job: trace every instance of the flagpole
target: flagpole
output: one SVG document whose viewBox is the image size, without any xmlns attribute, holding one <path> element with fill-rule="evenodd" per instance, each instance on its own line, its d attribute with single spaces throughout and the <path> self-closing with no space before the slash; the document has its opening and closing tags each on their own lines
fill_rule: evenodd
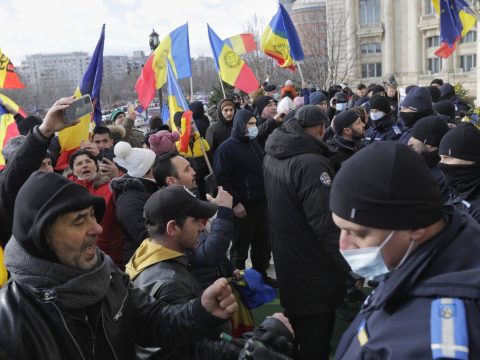
<svg viewBox="0 0 480 360">
<path fill-rule="evenodd" d="M 300 63 L 297 61 L 295 61 L 296 64 L 298 68 L 301 78 L 302 84 L 304 83 L 304 79 Z"/>
<path fill-rule="evenodd" d="M 220 72 L 218 72 L 219 79 L 221 86 L 223 94 L 223 97 L 226 98 L 225 90 L 223 84 L 223 82 L 221 78 Z"/>
<path fill-rule="evenodd" d="M 190 102 L 193 102 L 193 77 L 190 77 L 190 85 L 191 89 L 190 96 Z"/>
</svg>

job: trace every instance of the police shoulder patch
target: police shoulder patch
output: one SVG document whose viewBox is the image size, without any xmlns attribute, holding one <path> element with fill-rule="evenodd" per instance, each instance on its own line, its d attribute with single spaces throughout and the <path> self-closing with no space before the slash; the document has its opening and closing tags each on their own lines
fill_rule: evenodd
<svg viewBox="0 0 480 360">
<path fill-rule="evenodd" d="M 320 176 L 320 180 L 323 185 L 330 187 L 332 183 L 332 180 L 330 176 L 327 172 L 323 172 Z"/>
<path fill-rule="evenodd" d="M 400 128 L 396 125 L 393 125 L 392 128 L 393 129 L 395 134 L 398 135 L 402 133 Z"/>
</svg>

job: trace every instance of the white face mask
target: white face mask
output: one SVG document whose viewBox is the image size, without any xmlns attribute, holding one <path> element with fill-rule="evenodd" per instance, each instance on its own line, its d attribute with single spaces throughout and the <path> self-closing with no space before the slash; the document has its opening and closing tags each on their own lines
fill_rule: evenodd
<svg viewBox="0 0 480 360">
<path fill-rule="evenodd" d="M 370 113 L 370 117 L 372 121 L 376 121 L 382 119 L 380 118 L 384 117 L 385 113 L 383 112 L 377 112 L 373 113 Z"/>
<path fill-rule="evenodd" d="M 382 278 L 382 276 L 390 272 L 390 271 L 386 265 L 382 255 L 381 250 L 391 239 L 396 231 L 392 231 L 380 245 L 366 248 L 346 250 L 340 250 L 341 253 L 351 267 L 353 272 L 358 274 L 368 280 L 377 280 Z M 393 270 L 398 269 L 404 262 L 412 251 L 415 241 L 412 240 L 405 254 L 397 266 Z"/>
<path fill-rule="evenodd" d="M 336 109 L 338 112 L 342 112 L 346 110 L 347 106 L 347 103 L 337 103 L 336 105 Z"/>
</svg>

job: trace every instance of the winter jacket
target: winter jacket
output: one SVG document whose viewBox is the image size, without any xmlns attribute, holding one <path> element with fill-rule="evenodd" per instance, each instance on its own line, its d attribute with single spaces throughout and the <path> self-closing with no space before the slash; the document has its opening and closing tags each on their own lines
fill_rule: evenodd
<svg viewBox="0 0 480 360">
<path fill-rule="evenodd" d="M 335 134 L 331 140 L 328 143 L 332 150 L 335 150 L 335 153 L 328 157 L 330 161 L 335 172 L 338 172 L 343 161 L 347 160 L 349 158 L 362 147 L 362 143 L 342 138 L 339 134 Z"/>
<path fill-rule="evenodd" d="M 277 123 L 273 118 L 270 118 L 266 119 L 259 116 L 257 119 L 257 124 L 258 130 L 257 141 L 263 149 L 265 147 L 265 143 L 270 135 L 272 134 L 274 130 L 280 126 L 281 124 Z"/>
<path fill-rule="evenodd" d="M 480 316 L 480 259 L 477 255 L 480 251 L 480 226 L 469 216 L 449 208 L 445 214 L 446 227 L 438 234 L 428 240 L 412 252 L 400 268 L 390 274 L 389 278 L 381 284 L 367 300 L 354 321 L 343 335 L 336 352 L 335 359 L 355 360 L 366 359 L 431 359 L 433 346 L 437 354 L 442 352 L 441 347 L 445 346 L 444 356 L 438 356 L 434 358 L 480 359 L 480 324 L 477 320 Z M 457 351 L 450 352 L 454 345 L 461 345 L 468 348 L 467 354 L 458 346 Z M 464 332 L 469 338 L 464 344 L 457 342 Z M 465 319 L 461 319 L 461 303 L 465 309 Z M 447 304 L 454 301 L 460 303 L 452 306 Z"/>
<path fill-rule="evenodd" d="M 379 120 L 374 122 L 372 120 L 372 126 L 367 129 L 365 133 L 365 145 L 371 144 L 376 141 L 394 141 L 399 139 L 402 135 L 402 129 L 399 124 L 397 124 L 395 117 L 391 114 L 385 116 Z"/>
<path fill-rule="evenodd" d="M 116 208 L 116 217 L 124 232 L 125 238 L 123 253 L 123 259 L 126 263 L 130 258 L 138 247 L 148 236 L 143 215 L 143 208 L 150 195 L 159 189 L 155 182 L 147 179 L 139 178 L 135 178 L 127 175 L 113 179 L 110 184 L 114 197 Z"/>
<path fill-rule="evenodd" d="M 255 139 L 251 141 L 244 133 L 246 124 L 249 120 L 247 115 L 236 123 L 232 132 L 232 136 L 221 145 L 215 153 L 214 162 L 214 172 L 217 178 L 218 185 L 223 186 L 224 190 L 228 191 L 233 197 L 233 205 L 241 203 L 245 206 L 252 205 L 261 205 L 265 203 L 265 196 L 262 169 L 262 163 L 264 154 L 260 146 Z M 246 113 L 253 114 L 245 110 L 241 110 Z M 236 114 L 234 122 L 236 122 L 237 116 Z"/>
<path fill-rule="evenodd" d="M 114 262 L 119 268 L 123 270 L 125 265 L 123 258 L 124 234 L 116 218 L 116 207 L 113 197 L 113 193 L 110 187 L 110 182 L 108 179 L 101 177 L 97 172 L 97 176 L 94 180 L 90 181 L 79 180 L 72 176 L 69 177 L 70 180 L 86 188 L 94 196 L 102 197 L 105 201 L 106 207 L 102 220 L 100 223 L 103 229 L 102 234 L 98 236 L 97 244 L 101 250 L 111 257 Z"/>
<path fill-rule="evenodd" d="M 203 106 L 202 102 L 198 101 L 196 101 L 189 104 L 189 107 L 192 112 L 193 118 L 196 126 L 202 137 L 205 138 L 207 130 L 210 125 L 210 122 L 208 118 L 205 114 L 204 106 Z"/>
<path fill-rule="evenodd" d="M 154 300 L 145 292 L 133 286 L 128 277 L 111 263 L 111 278 L 108 293 L 93 311 L 99 315 L 93 328 L 86 314 L 91 312 L 84 309 L 75 312 L 62 309 L 56 304 L 53 289 L 34 289 L 11 281 L 0 290 L 0 321 L 2 325 L 2 338 L 0 342 L 0 359 L 26 360 L 34 358 L 39 360 L 94 359 L 130 360 L 135 358 L 134 353 L 135 345 L 168 347 L 185 346 L 192 343 L 204 334 L 220 325 L 222 321 L 207 313 L 198 298 L 182 305 L 168 305 Z"/>
<path fill-rule="evenodd" d="M 193 274 L 197 281 L 203 289 L 209 286 L 220 277 L 227 277 L 231 276 L 234 269 L 232 265 L 226 256 L 227 251 L 233 238 L 233 227 L 234 215 L 231 209 L 224 207 L 219 207 L 217 213 L 217 217 L 213 220 L 209 232 L 205 231 L 201 233 L 194 251 L 187 251 L 187 255 L 189 259 L 191 273 Z"/>
<path fill-rule="evenodd" d="M 184 152 L 180 151 L 181 146 L 179 140 L 176 144 L 177 151 L 178 151 L 180 155 L 186 158 L 203 158 L 203 153 L 201 143 L 202 142 L 206 153 L 210 151 L 210 145 L 205 139 L 201 138 L 199 133 L 195 131 L 194 136 L 194 140 L 191 140 L 187 150 L 188 151 Z"/>
<path fill-rule="evenodd" d="M 27 134 L 23 144 L 19 148 L 3 170 L 0 175 L 0 244 L 3 248 L 12 235 L 13 215 L 14 205 L 17 194 L 21 187 L 33 172 L 38 170 L 54 137 L 46 138 L 40 133 L 37 126 Z"/>
<path fill-rule="evenodd" d="M 333 222 L 329 208 L 329 197 L 331 184 L 334 173 L 326 157 L 329 153 L 327 145 L 307 134 L 293 118 L 274 132 L 267 141 L 264 168 L 265 187 L 274 262 L 279 288 L 281 305 L 290 313 L 298 315 L 310 315 L 333 311 L 341 301 L 345 293 L 345 277 L 349 268 L 339 251 L 339 230 Z"/>
<path fill-rule="evenodd" d="M 142 148 L 145 138 L 145 136 L 142 131 L 133 128 L 134 126 L 134 121 L 130 119 L 126 118 L 124 123 L 124 127 L 126 132 L 125 136 L 124 141 L 128 142 L 132 147 Z"/>
<path fill-rule="evenodd" d="M 210 146 L 212 153 L 216 152 L 217 148 L 225 141 L 230 138 L 233 124 L 233 120 L 228 122 L 224 117 L 221 111 L 221 105 L 223 101 L 232 101 L 228 99 L 224 99 L 219 102 L 217 108 L 217 112 L 218 120 L 209 126 L 206 133 L 206 139 Z"/>
<path fill-rule="evenodd" d="M 450 192 L 450 196 L 444 205 L 452 205 L 458 210 L 469 214 L 480 224 L 480 187 L 476 187 L 460 194 L 454 194 Z"/>
</svg>

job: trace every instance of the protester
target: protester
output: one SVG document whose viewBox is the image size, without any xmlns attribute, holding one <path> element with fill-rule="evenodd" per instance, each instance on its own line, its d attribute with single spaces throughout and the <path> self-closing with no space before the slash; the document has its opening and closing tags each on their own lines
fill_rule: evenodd
<svg viewBox="0 0 480 360">
<path fill-rule="evenodd" d="M 98 237 L 98 245 L 100 249 L 110 256 L 116 265 L 123 270 L 125 263 L 122 256 L 124 243 L 122 230 L 116 220 L 116 210 L 112 192 L 110 188 L 110 178 L 103 176 L 100 170 L 97 157 L 87 150 L 83 149 L 79 149 L 72 154 L 69 159 L 69 170 L 72 172 L 68 178 L 75 183 L 84 187 L 94 196 L 102 197 L 105 202 L 105 212 L 100 224 L 104 230 Z"/>
<path fill-rule="evenodd" d="M 281 126 L 285 117 L 285 112 L 277 113 L 277 104 L 275 100 L 271 97 L 267 96 L 261 96 L 255 100 L 254 105 L 255 110 L 254 114 L 256 115 L 257 120 L 258 134 L 256 138 L 263 150 L 263 148 L 268 137 L 277 127 Z M 291 102 L 293 100 L 289 97 Z M 289 101 L 285 100 L 287 102 Z"/>
<path fill-rule="evenodd" d="M 99 160 L 99 171 L 103 177 L 106 177 L 111 180 L 116 177 L 120 176 L 121 172 L 117 166 L 112 160 L 113 158 L 113 150 L 114 142 L 111 131 L 108 127 L 102 126 L 96 126 L 93 132 L 92 141 L 97 147 L 100 152 L 101 157 Z M 105 155 L 109 152 L 112 157 L 112 159 L 110 159 Z"/>
<path fill-rule="evenodd" d="M 148 140 L 150 144 L 150 149 L 158 156 L 162 155 L 162 154 L 170 152 L 176 152 L 177 150 L 175 143 L 180 140 L 180 135 L 177 131 L 171 132 L 164 130 L 159 131 L 150 135 Z"/>
<path fill-rule="evenodd" d="M 318 106 L 321 110 L 327 113 L 328 113 L 329 109 L 328 104 L 328 100 L 325 94 L 324 95 L 321 91 L 317 91 L 310 94 L 310 105 L 314 105 Z"/>
<path fill-rule="evenodd" d="M 189 104 L 189 108 L 192 112 L 193 119 L 198 130 L 202 138 L 206 137 L 207 130 L 210 125 L 210 121 L 209 120 L 206 116 L 205 114 L 205 110 L 202 102 L 198 101 L 195 101 Z"/>
<path fill-rule="evenodd" d="M 280 95 L 280 99 L 282 99 L 287 96 L 291 98 L 292 100 L 296 97 L 298 96 L 297 92 L 292 81 L 293 80 L 286 80 L 285 84 L 281 89 Z"/>
<path fill-rule="evenodd" d="M 352 106 L 349 107 L 355 107 L 362 106 L 369 101 L 369 98 L 367 94 L 367 88 L 365 84 L 361 83 L 357 85 L 357 89 L 356 93 L 351 100 Z"/>
<path fill-rule="evenodd" d="M 84 188 L 56 174 L 36 172 L 27 181 L 18 194 L 14 217 L 13 236 L 6 248 L 6 265 L 13 279 L 0 291 L 0 320 L 2 324 L 2 340 L 0 344 L 0 358 L 30 359 L 34 353 L 37 359 L 57 359 L 98 358 L 133 359 L 136 344 L 145 347 L 153 346 L 167 348 L 192 344 L 201 336 L 205 336 L 233 314 L 238 309 L 226 279 L 221 279 L 204 291 L 200 299 L 193 300 L 184 305 L 170 306 L 152 299 L 148 294 L 132 286 L 126 274 L 119 271 L 109 258 L 94 245 L 103 228 L 97 223 L 101 220 L 105 207 L 104 199 L 93 196 Z"/>
<path fill-rule="evenodd" d="M 235 215 L 234 226 L 234 237 L 230 251 L 230 259 L 236 268 L 245 270 L 245 262 L 248 257 L 248 252 L 251 245 L 250 256 L 253 268 L 262 274 L 264 279 L 268 284 L 275 285 L 274 281 L 266 273 L 269 264 L 270 254 L 270 243 L 268 238 L 266 204 L 262 167 L 264 154 L 256 139 L 258 131 L 253 113 L 247 110 L 239 110 L 235 116 L 231 138 L 221 145 L 217 150 L 214 161 L 214 172 L 220 185 L 233 196 L 233 210 Z"/>
<path fill-rule="evenodd" d="M 335 223 L 341 230 L 339 245 L 340 250 L 354 272 L 368 279 L 379 281 L 380 285 L 365 302 L 358 316 L 343 335 L 336 352 L 335 359 L 349 360 L 371 358 L 388 359 L 477 358 L 480 354 L 480 347 L 477 339 L 480 335 L 480 325 L 474 320 L 479 316 L 480 295 L 472 290 L 477 286 L 480 267 L 478 256 L 480 227 L 472 218 L 451 208 L 444 208 L 441 194 L 430 171 L 420 156 L 403 144 L 392 142 L 378 142 L 357 153 L 343 164 L 334 181 L 330 196 L 330 205 Z M 364 176 L 373 172 L 376 176 Z"/>
<path fill-rule="evenodd" d="M 458 210 L 469 213 L 476 221 L 480 223 L 480 155 L 479 147 L 480 139 L 480 130 L 471 124 L 467 123 L 461 123 L 447 133 L 442 139 L 439 146 L 439 154 L 441 158 L 439 166 L 441 172 L 449 189 L 450 195 L 445 205 L 452 205 Z"/>
<path fill-rule="evenodd" d="M 301 359 L 328 359 L 335 318 L 335 310 L 345 296 L 345 277 L 349 269 L 338 250 L 338 230 L 333 223 L 328 208 L 328 198 L 334 173 L 327 158 L 329 151 L 326 145 L 321 141 L 328 119 L 325 113 L 319 107 L 312 105 L 305 105 L 296 111 L 295 117 L 273 132 L 266 144 L 266 155 L 263 169 L 268 209 L 268 219 L 281 304 L 292 324 Z"/>
<path fill-rule="evenodd" d="M 127 262 L 144 239 L 148 237 L 143 216 L 143 208 L 146 201 L 158 188 L 153 177 L 152 169 L 155 159 L 155 153 L 151 150 L 147 149 L 133 148 L 126 142 L 120 142 L 114 148 L 115 156 L 114 161 L 127 170 L 126 174 L 111 181 L 110 186 L 114 194 L 114 198 L 116 206 L 116 217 L 125 235 L 125 242 L 123 250 L 123 262 Z"/>
<path fill-rule="evenodd" d="M 363 146 L 363 141 L 365 134 L 365 125 L 358 114 L 350 109 L 335 116 L 333 125 L 335 133 L 328 145 L 335 149 L 336 153 L 330 156 L 329 159 L 336 173 L 340 167 L 342 162 L 346 160 L 356 152 Z"/>
<path fill-rule="evenodd" d="M 418 120 L 414 125 L 408 144 L 415 152 L 422 156 L 430 170 L 441 192 L 442 196 L 445 201 L 448 199 L 449 192 L 442 174 L 438 165 L 440 160 L 439 151 L 439 145 L 442 138 L 449 130 L 447 123 L 447 118 L 444 116 L 431 115 Z"/>
<path fill-rule="evenodd" d="M 167 125 L 163 124 L 163 121 L 161 117 L 157 115 L 154 115 L 149 119 L 148 132 L 145 134 L 144 143 L 147 148 L 150 148 L 150 136 L 160 131 L 165 131 L 169 132 L 170 130 L 171 129 Z"/>
<path fill-rule="evenodd" d="M 212 153 L 214 154 L 217 148 L 226 140 L 230 137 L 232 129 L 233 120 L 235 113 L 235 109 L 233 101 L 229 99 L 223 99 L 218 103 L 217 109 L 218 121 L 217 121 L 208 127 L 206 135 L 206 139 L 210 146 Z"/>
</svg>

